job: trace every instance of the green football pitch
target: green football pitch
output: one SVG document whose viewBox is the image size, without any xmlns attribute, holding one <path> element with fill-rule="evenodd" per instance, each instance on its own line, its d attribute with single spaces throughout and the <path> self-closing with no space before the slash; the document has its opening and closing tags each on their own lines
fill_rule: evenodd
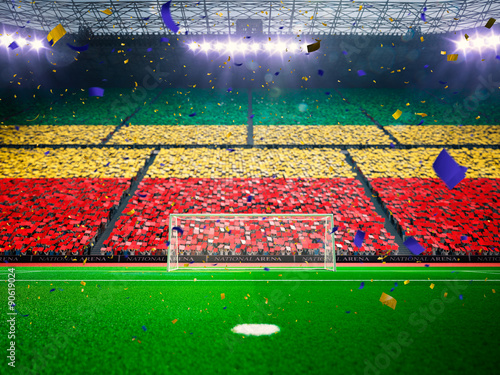
<svg viewBox="0 0 500 375">
<path fill-rule="evenodd" d="M 500 343 L 500 268 L 436 267 L 409 268 L 401 267 L 339 267 L 338 271 L 262 268 L 229 270 L 217 268 L 196 269 L 184 268 L 167 274 L 164 268 L 124 267 L 15 267 L 15 368 L 9 368 L 7 358 L 3 354 L 0 373 L 33 374 L 344 374 L 492 374 L 498 371 L 500 360 L 496 352 Z M 268 336 L 249 336 L 233 333 L 232 328 L 239 324 L 275 324 L 281 331 Z M 7 339 L 9 313 L 5 296 L 0 344 L 5 354 L 12 340 Z M 382 292 L 398 301 L 394 309 L 380 302 Z M 0 272 L 7 281 L 8 268 L 3 268 Z"/>
</svg>

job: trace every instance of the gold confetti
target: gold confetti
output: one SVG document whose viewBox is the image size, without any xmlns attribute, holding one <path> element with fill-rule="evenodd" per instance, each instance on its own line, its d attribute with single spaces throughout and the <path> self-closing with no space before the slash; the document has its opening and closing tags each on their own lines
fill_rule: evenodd
<svg viewBox="0 0 500 375">
<path fill-rule="evenodd" d="M 392 116 L 393 116 L 393 118 L 397 120 L 402 115 L 402 111 L 398 109 Z"/>
<path fill-rule="evenodd" d="M 396 304 L 397 304 L 397 300 L 383 292 L 379 300 L 381 303 L 388 306 L 394 310 L 395 310 Z"/>
<path fill-rule="evenodd" d="M 434 289 L 435 285 L 436 284 L 431 283 L 430 286 L 431 289 Z"/>
</svg>

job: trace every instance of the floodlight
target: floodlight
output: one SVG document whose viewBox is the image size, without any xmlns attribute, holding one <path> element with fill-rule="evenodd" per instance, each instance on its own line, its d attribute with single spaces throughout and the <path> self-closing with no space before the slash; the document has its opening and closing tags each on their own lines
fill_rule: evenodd
<svg viewBox="0 0 500 375">
<path fill-rule="evenodd" d="M 30 43 L 32 47 L 33 48 L 37 50 L 41 50 L 39 49 L 43 48 L 43 41 L 39 40 L 35 40 L 31 42 Z"/>
</svg>

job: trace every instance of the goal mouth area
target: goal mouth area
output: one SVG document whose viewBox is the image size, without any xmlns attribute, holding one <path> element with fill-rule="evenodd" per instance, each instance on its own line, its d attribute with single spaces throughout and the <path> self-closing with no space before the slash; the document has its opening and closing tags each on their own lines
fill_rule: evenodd
<svg viewBox="0 0 500 375">
<path fill-rule="evenodd" d="M 213 213 L 209 214 L 169 214 L 169 228 L 167 266 L 167 271 L 187 268 L 201 270 L 217 267 L 227 269 L 241 269 L 242 267 L 254 269 L 269 269 L 279 267 L 305 269 L 323 269 L 335 271 L 336 265 L 333 214 L 240 214 Z"/>
</svg>

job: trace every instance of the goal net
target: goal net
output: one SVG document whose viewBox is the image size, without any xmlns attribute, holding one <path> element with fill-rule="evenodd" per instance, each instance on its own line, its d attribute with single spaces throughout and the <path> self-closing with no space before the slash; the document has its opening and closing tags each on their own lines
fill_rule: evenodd
<svg viewBox="0 0 500 375">
<path fill-rule="evenodd" d="M 275 267 L 284 267 L 303 266 L 336 271 L 335 250 L 332 214 L 214 214 L 171 214 L 169 221 L 169 244 L 167 262 L 167 271 L 177 270 L 182 259 L 197 259 L 190 263 L 204 263 L 205 268 L 209 263 L 220 263 L 238 265 L 249 265 L 257 267 L 272 263 Z"/>
</svg>

